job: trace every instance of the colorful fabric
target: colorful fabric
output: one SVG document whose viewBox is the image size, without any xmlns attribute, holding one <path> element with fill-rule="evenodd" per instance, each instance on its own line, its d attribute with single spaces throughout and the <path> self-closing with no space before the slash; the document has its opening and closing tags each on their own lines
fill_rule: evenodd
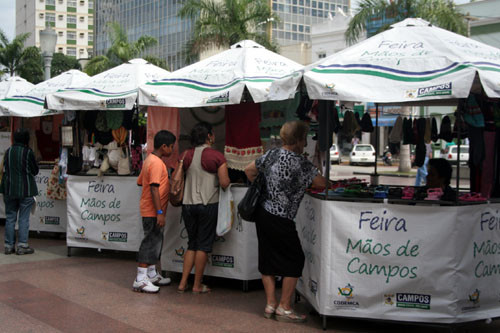
<svg viewBox="0 0 500 333">
<path fill-rule="evenodd" d="M 153 154 L 149 154 L 149 155 L 144 162 L 141 172 L 137 180 L 137 184 L 142 187 L 142 192 L 140 200 L 140 211 L 142 217 L 157 217 L 157 211 L 154 205 L 151 192 L 151 185 L 155 184 L 159 185 L 159 191 L 162 210 L 166 210 L 167 206 L 169 190 L 169 182 L 167 169 L 164 163 L 160 158 Z"/>
<path fill-rule="evenodd" d="M 106 117 L 107 126 L 112 130 L 115 130 L 121 127 L 123 123 L 123 112 L 121 111 L 105 111 Z"/>
<path fill-rule="evenodd" d="M 174 145 L 174 150 L 169 158 L 164 157 L 163 160 L 168 168 L 173 169 L 176 167 L 179 154 L 179 145 L 178 147 L 180 131 L 180 118 L 178 108 L 156 107 L 148 107 L 147 132 L 147 152 L 150 153 L 154 150 L 154 135 L 161 130 L 169 130 L 177 139 Z M 139 139 L 139 143 L 143 141 Z"/>
<path fill-rule="evenodd" d="M 260 130 L 259 126 L 261 118 L 260 105 L 253 103 L 244 103 L 235 105 L 229 105 L 225 107 L 226 133 L 226 140 L 224 150 L 224 155 L 227 161 L 228 167 L 239 170 L 244 170 L 247 165 L 263 154 L 263 149 L 260 137 Z"/>
<path fill-rule="evenodd" d="M 38 195 L 38 191 L 34 176 L 38 175 L 39 169 L 35 159 L 35 155 L 31 149 L 24 145 L 16 143 L 5 151 L 4 162 L 4 172 L 0 188 L 0 192 L 12 199 L 17 199 L 34 196 Z"/>
</svg>

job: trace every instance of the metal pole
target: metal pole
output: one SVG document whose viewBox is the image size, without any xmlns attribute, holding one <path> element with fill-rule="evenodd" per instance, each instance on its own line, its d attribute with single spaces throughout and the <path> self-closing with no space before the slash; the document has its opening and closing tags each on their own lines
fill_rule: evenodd
<svg viewBox="0 0 500 333">
<path fill-rule="evenodd" d="M 456 122 L 458 126 L 457 131 L 457 167 L 456 178 L 457 176 L 456 183 L 456 201 L 458 204 L 459 193 L 459 189 L 460 189 L 459 185 L 460 181 L 460 159 L 461 139 L 461 126 L 460 115 L 460 111 L 457 110 L 456 117 L 457 117 Z"/>
<path fill-rule="evenodd" d="M 325 196 L 328 200 L 329 185 L 330 175 L 330 146 L 328 146 L 326 151 L 325 162 L 325 177 L 326 179 Z M 329 135 L 330 131 L 330 115 L 331 111 L 329 108 L 332 103 L 329 101 L 324 101 L 327 105 L 326 110 L 326 121 L 327 143 L 330 143 L 330 139 Z M 335 105 L 335 101 L 333 101 L 333 107 L 336 113 Z"/>
<path fill-rule="evenodd" d="M 379 185 L 379 181 L 377 171 L 377 163 L 379 147 L 379 133 L 378 114 L 378 107 L 379 107 L 378 103 L 375 103 L 376 109 L 376 114 L 375 133 L 376 136 L 375 141 L 375 162 L 374 173 L 372 177 L 371 178 L 371 183 L 374 185 Z"/>
<path fill-rule="evenodd" d="M 45 55 L 43 56 L 44 60 L 44 80 L 49 80 L 51 77 L 51 66 L 52 56 Z"/>
</svg>

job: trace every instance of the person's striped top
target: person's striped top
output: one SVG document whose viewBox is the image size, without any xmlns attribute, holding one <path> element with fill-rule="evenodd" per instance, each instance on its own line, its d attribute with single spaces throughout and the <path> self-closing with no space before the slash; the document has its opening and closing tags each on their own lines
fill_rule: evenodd
<svg viewBox="0 0 500 333">
<path fill-rule="evenodd" d="M 4 159 L 4 172 L 0 189 L 1 193 L 12 198 L 23 198 L 37 195 L 38 191 L 34 176 L 38 174 L 39 170 L 33 151 L 25 145 L 17 143 L 7 149 Z"/>
</svg>

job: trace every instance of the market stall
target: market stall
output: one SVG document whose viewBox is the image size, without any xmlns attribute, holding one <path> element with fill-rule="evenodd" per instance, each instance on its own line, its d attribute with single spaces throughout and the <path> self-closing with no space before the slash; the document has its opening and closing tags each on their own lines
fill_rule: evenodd
<svg viewBox="0 0 500 333">
<path fill-rule="evenodd" d="M 408 19 L 393 25 L 391 29 L 324 59 L 307 69 L 276 81 L 271 90 L 272 97 L 279 99 L 292 98 L 302 79 L 310 98 L 333 101 L 374 102 L 378 105 L 457 105 L 453 130 L 449 119 L 438 136 L 450 142 L 454 137 L 459 145 L 466 134 L 471 142 L 471 190 L 478 193 L 456 194 L 444 201 L 426 189 L 359 186 L 338 187 L 318 195 L 306 196 L 297 218 L 297 225 L 306 256 L 306 266 L 297 288 L 324 318 L 323 324 L 326 328 L 326 315 L 423 322 L 456 323 L 500 316 L 497 285 L 500 281 L 497 262 L 493 259 L 500 236 L 497 226 L 499 205 L 485 200 L 497 196 L 499 175 L 495 156 L 499 156 L 496 134 L 498 130 L 490 112 L 499 106 L 500 50 L 433 26 L 421 19 Z M 423 119 L 405 119 L 409 133 L 420 135 L 419 143 L 423 146 L 427 121 Z M 475 187 L 479 184 L 490 184 L 487 188 Z M 419 152 L 421 158 L 426 155 L 425 148 Z M 472 202 L 476 205 L 463 205 Z"/>
<path fill-rule="evenodd" d="M 82 247 L 131 251 L 137 251 L 143 235 L 139 208 L 140 188 L 136 185 L 137 173 L 141 168 L 143 147 L 147 141 L 145 120 L 136 105 L 138 86 L 148 81 L 168 76 L 169 72 L 142 59 L 134 59 L 94 76 L 84 84 L 60 90 L 46 96 L 47 108 L 56 112 L 64 112 L 68 121 L 65 126 L 67 143 L 62 142 L 61 160 L 67 160 L 67 234 L 68 255 L 73 247 Z"/>
<path fill-rule="evenodd" d="M 34 152 L 40 167 L 40 171 L 36 179 L 38 189 L 37 206 L 34 214 L 30 215 L 30 230 L 37 231 L 66 232 L 66 201 L 62 198 L 56 199 L 47 197 L 47 186 L 49 177 L 55 165 L 55 160 L 59 155 L 59 139 L 60 135 L 59 128 L 62 122 L 63 116 L 48 110 L 44 107 L 44 99 L 46 95 L 61 89 L 85 84 L 90 77 L 86 74 L 77 70 L 70 70 L 48 80 L 35 85 L 23 82 L 28 89 L 6 97 L 0 100 L 0 109 L 3 115 L 9 117 L 12 132 L 21 127 L 27 128 L 30 132 L 30 146 Z M 2 199 L 0 206 L 4 206 Z"/>
<path fill-rule="evenodd" d="M 277 124 L 273 119 L 288 119 L 287 111 L 274 105 L 265 105 L 269 100 L 268 93 L 271 83 L 276 79 L 301 68 L 301 65 L 268 50 L 255 42 L 246 40 L 232 45 L 230 49 L 174 72 L 168 77 L 150 82 L 140 87 L 139 105 L 180 107 L 181 127 L 187 131 L 180 135 L 189 133 L 192 126 L 212 113 L 222 113 L 221 122 L 213 123 L 226 127 L 222 135 L 216 134 L 216 148 L 223 149 L 230 172 L 230 177 L 236 181 L 242 178 L 242 170 L 249 162 L 262 155 L 263 147 L 260 133 L 261 111 L 267 121 L 266 127 L 271 128 Z M 216 241 L 206 274 L 243 280 L 243 281 L 260 278 L 257 268 L 257 252 L 254 226 L 240 219 L 229 233 Z M 169 207 L 167 211 L 167 223 L 161 260 L 163 269 L 178 272 L 182 271 L 183 254 L 186 248 L 187 240 L 180 217 L 180 208 Z M 246 190 L 246 184 L 241 187 L 232 187 L 236 205 Z M 187 126 L 183 121 L 183 114 L 193 114 L 196 121 Z M 197 115 L 193 108 L 202 108 Z M 273 133 L 270 129 L 267 138 Z"/>
<path fill-rule="evenodd" d="M 3 99 L 22 94 L 27 91 L 31 89 L 34 85 L 24 79 L 20 77 L 11 77 L 6 80 L 0 82 L 0 99 Z M 3 117 L 5 118 L 1 118 L 0 131 L 0 160 L 3 160 L 4 153 L 9 146 L 10 148 L 11 141 L 10 122 L 8 117 Z M 3 203 L 3 196 L 4 195 L 0 194 L 0 218 L 5 218 L 5 207 Z M 0 109 L 0 118 L 3 114 Z"/>
</svg>

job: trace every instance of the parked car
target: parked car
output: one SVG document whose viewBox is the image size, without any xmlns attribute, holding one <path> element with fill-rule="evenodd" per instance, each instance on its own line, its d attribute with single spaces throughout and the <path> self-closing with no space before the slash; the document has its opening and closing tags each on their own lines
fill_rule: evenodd
<svg viewBox="0 0 500 333">
<path fill-rule="evenodd" d="M 458 145 L 448 146 L 448 153 L 447 153 L 445 158 L 452 164 L 456 164 L 458 159 L 457 160 L 458 154 Z M 469 159 L 469 146 L 465 145 L 461 145 L 460 148 L 460 162 L 462 163 L 466 163 Z"/>
<path fill-rule="evenodd" d="M 350 163 L 351 165 L 358 164 L 374 164 L 376 159 L 376 153 L 374 147 L 370 144 L 358 144 L 353 147 L 353 148 L 350 154 Z"/>
<path fill-rule="evenodd" d="M 341 164 L 341 154 L 336 144 L 333 144 L 330 149 L 330 162 L 331 164 L 338 163 L 336 164 Z"/>
</svg>

